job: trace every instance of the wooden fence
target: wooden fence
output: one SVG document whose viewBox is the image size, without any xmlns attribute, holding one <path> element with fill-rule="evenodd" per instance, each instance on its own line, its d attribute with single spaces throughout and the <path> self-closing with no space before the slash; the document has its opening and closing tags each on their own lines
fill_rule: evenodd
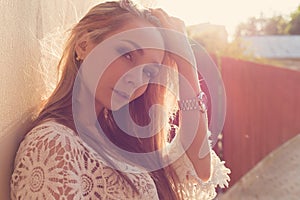
<svg viewBox="0 0 300 200">
<path fill-rule="evenodd" d="M 227 110 L 225 123 L 223 131 L 223 157 L 226 161 L 226 165 L 231 168 L 232 172 L 230 185 L 232 185 L 237 181 L 263 158 L 274 149 L 300 132 L 300 72 L 276 67 L 227 58 L 221 58 L 221 69 L 227 97 Z"/>
</svg>

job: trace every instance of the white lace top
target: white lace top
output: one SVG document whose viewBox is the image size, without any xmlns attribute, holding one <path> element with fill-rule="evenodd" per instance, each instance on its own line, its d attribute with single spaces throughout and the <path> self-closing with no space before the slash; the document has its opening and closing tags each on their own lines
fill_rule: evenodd
<svg viewBox="0 0 300 200">
<path fill-rule="evenodd" d="M 20 146 L 15 161 L 15 166 L 11 181 L 11 199 L 36 199 L 40 200 L 47 199 L 73 200 L 86 199 L 125 200 L 125 199 L 140 200 L 159 200 L 155 184 L 149 174 L 140 172 L 137 169 L 137 173 L 128 173 L 127 175 L 139 191 L 139 194 L 135 193 L 129 184 L 123 179 L 111 168 L 104 164 L 104 160 L 97 153 L 81 140 L 81 138 L 70 129 L 65 126 L 55 122 L 47 122 L 34 128 L 31 132 L 27 134 Z M 230 170 L 226 168 L 214 152 L 212 150 L 212 173 L 210 178 L 207 182 L 203 182 L 196 174 L 191 162 L 185 154 L 172 164 L 182 183 L 184 190 L 185 199 L 213 199 L 216 195 L 215 188 L 217 185 L 223 187 L 228 185 Z M 177 153 L 170 148 L 170 154 Z"/>
</svg>

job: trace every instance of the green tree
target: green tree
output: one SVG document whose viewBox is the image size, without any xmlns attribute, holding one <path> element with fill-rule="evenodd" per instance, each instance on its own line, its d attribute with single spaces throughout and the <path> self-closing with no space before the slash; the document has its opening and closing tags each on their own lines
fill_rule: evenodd
<svg viewBox="0 0 300 200">
<path fill-rule="evenodd" d="M 282 16 L 278 15 L 279 16 L 274 16 L 271 18 L 267 19 L 265 24 L 264 27 L 264 34 L 267 35 L 281 35 L 285 34 L 285 31 L 288 24 L 287 20 Z"/>
<path fill-rule="evenodd" d="M 278 15 L 274 15 L 273 17 L 267 18 L 262 15 L 259 17 L 253 17 L 249 18 L 246 22 L 241 23 L 237 26 L 235 36 L 237 38 L 243 36 L 267 35 L 283 35 L 287 34 L 296 35 L 300 35 L 300 4 L 297 9 L 291 13 L 289 18 L 285 18 L 284 16 Z"/>
<path fill-rule="evenodd" d="M 300 35 L 300 4 L 297 9 L 297 10 L 292 13 L 291 14 L 291 19 L 289 23 L 286 28 L 286 32 L 289 34 L 294 35 Z"/>
<path fill-rule="evenodd" d="M 266 18 L 262 15 L 259 17 L 252 17 L 247 20 L 247 22 L 239 24 L 236 29 L 235 37 L 239 37 L 244 36 L 265 35 L 278 35 L 285 34 L 285 30 L 287 26 L 288 22 L 287 21 L 284 17 L 279 15 L 271 17 L 272 18 Z"/>
</svg>

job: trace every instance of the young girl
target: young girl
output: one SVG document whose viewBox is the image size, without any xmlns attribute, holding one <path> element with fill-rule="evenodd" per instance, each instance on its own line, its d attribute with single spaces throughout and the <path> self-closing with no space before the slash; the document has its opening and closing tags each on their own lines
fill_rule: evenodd
<svg viewBox="0 0 300 200">
<path fill-rule="evenodd" d="M 145 200 L 166 199 L 212 199 L 217 195 L 214 188 L 228 186 L 230 170 L 225 167 L 209 145 L 206 111 L 196 71 L 192 64 L 193 56 L 185 31 L 184 23 L 179 19 L 168 16 L 162 9 L 139 9 L 129 0 L 123 0 L 116 2 L 106 2 L 95 6 L 73 27 L 59 63 L 60 80 L 55 90 L 43 105 L 33 123 L 33 127 L 21 143 L 15 161 L 15 166 L 11 181 L 11 199 L 141 199 Z M 178 129 L 172 129 L 170 120 L 177 110 L 179 116 Z M 175 133 L 175 137 L 171 137 L 171 132 Z"/>
</svg>

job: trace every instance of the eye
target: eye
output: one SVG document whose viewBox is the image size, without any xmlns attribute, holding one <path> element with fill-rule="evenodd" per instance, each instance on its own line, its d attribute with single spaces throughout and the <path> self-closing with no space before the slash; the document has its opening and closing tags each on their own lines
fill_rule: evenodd
<svg viewBox="0 0 300 200">
<path fill-rule="evenodd" d="M 125 47 L 120 47 L 115 50 L 122 56 L 128 60 L 132 61 L 133 59 L 133 57 L 130 51 L 131 51 L 129 48 Z"/>
<path fill-rule="evenodd" d="M 156 64 L 150 64 L 152 65 L 148 65 L 144 66 L 143 70 L 144 74 L 148 77 L 147 78 L 151 79 L 156 77 L 158 74 L 160 70 L 159 66 Z"/>
<path fill-rule="evenodd" d="M 127 59 L 131 61 L 132 61 L 132 55 L 129 53 L 125 53 L 123 56 Z"/>
</svg>

